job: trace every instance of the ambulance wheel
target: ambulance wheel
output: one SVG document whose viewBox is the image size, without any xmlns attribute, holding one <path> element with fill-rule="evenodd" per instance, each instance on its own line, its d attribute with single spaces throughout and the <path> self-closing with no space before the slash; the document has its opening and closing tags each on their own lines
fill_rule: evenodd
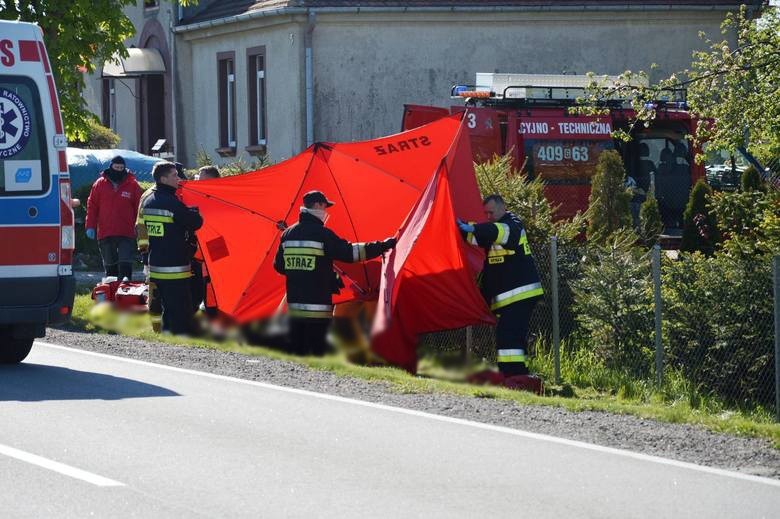
<svg viewBox="0 0 780 519">
<path fill-rule="evenodd" d="M 31 350 L 35 338 L 18 339 L 9 337 L 0 339 L 0 364 L 16 364 L 22 362 L 27 356 Z"/>
</svg>

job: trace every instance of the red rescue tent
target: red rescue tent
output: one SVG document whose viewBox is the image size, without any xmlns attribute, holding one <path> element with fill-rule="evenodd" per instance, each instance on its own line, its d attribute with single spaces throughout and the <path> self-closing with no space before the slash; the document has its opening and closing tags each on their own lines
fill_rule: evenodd
<svg viewBox="0 0 780 519">
<path fill-rule="evenodd" d="M 461 115 L 457 114 L 406 132 L 374 140 L 352 143 L 317 143 L 295 157 L 270 167 L 243 175 L 218 179 L 183 183 L 181 191 L 183 201 L 190 206 L 197 206 L 204 218 L 204 224 L 197 234 L 212 281 L 219 310 L 241 323 L 270 316 L 279 308 L 284 296 L 284 278 L 274 271 L 272 264 L 281 233 L 280 228 L 297 222 L 302 195 L 311 190 L 319 190 L 335 202 L 326 225 L 344 238 L 357 243 L 378 240 L 395 235 L 442 163 L 461 164 L 450 170 L 452 204 L 459 218 L 474 220 L 481 217 L 481 204 L 468 149 L 468 135 L 462 131 Z M 379 286 L 381 259 L 362 264 L 338 264 L 364 292 L 377 294 Z"/>
<path fill-rule="evenodd" d="M 491 324 L 495 321 L 475 282 L 478 271 L 474 264 L 476 248 L 466 244 L 457 228 L 451 188 L 449 180 L 449 170 L 454 164 L 445 160 L 402 227 L 396 248 L 390 252 L 382 271 L 380 295 L 372 333 L 372 350 L 390 363 L 415 373 L 417 368 L 417 337 L 422 333 L 459 328 L 469 325 Z"/>
</svg>

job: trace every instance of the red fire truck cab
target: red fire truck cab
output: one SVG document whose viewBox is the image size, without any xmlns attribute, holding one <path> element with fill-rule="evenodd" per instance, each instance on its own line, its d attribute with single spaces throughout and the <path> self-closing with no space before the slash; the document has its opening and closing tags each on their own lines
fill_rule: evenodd
<svg viewBox="0 0 780 519">
<path fill-rule="evenodd" d="M 696 122 L 686 110 L 683 101 L 657 101 L 657 119 L 648 127 L 640 125 L 630 131 L 632 138 L 628 143 L 613 139 L 613 130 L 628 129 L 634 113 L 622 100 L 610 100 L 608 116 L 571 115 L 568 110 L 583 93 L 591 79 L 587 76 L 557 75 L 536 75 L 477 73 L 477 87 L 454 86 L 451 93 L 453 98 L 466 100 L 465 104 L 448 108 L 405 104 L 403 130 L 411 129 L 449 114 L 465 111 L 475 161 L 484 162 L 496 154 L 511 153 L 515 167 L 522 170 L 532 178 L 540 177 L 545 182 L 545 193 L 553 205 L 559 206 L 556 217 L 569 218 L 587 209 L 591 182 L 599 156 L 604 150 L 617 149 L 622 156 L 627 172 L 646 193 L 653 184 L 667 234 L 677 234 L 682 227 L 682 216 L 692 183 L 704 176 L 704 166 L 694 164 L 694 153 L 685 137 L 695 132 Z"/>
</svg>

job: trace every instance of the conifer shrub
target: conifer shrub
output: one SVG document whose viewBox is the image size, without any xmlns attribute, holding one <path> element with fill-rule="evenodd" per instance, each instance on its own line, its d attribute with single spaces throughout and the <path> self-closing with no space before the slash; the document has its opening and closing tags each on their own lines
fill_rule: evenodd
<svg viewBox="0 0 780 519">
<path fill-rule="evenodd" d="M 630 211 L 630 203 L 631 195 L 625 187 L 625 180 L 626 174 L 622 159 L 616 150 L 608 150 L 600 153 L 592 183 L 588 212 L 589 225 L 587 231 L 587 239 L 598 244 L 604 244 L 616 232 L 632 226 L 632 219 Z"/>
</svg>

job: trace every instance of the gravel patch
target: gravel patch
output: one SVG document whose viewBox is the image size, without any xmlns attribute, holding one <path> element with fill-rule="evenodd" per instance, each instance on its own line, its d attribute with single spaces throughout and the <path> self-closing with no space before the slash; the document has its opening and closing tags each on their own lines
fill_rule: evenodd
<svg viewBox="0 0 780 519">
<path fill-rule="evenodd" d="M 86 350 L 283 386 L 330 394 L 538 433 L 713 467 L 780 479 L 780 453 L 768 440 L 745 438 L 711 432 L 697 426 L 665 423 L 632 416 L 590 411 L 574 412 L 552 406 L 522 405 L 509 401 L 442 394 L 402 394 L 394 391 L 388 383 L 366 381 L 315 370 L 290 362 L 207 349 L 182 347 L 117 335 L 49 329 L 44 340 Z"/>
</svg>

